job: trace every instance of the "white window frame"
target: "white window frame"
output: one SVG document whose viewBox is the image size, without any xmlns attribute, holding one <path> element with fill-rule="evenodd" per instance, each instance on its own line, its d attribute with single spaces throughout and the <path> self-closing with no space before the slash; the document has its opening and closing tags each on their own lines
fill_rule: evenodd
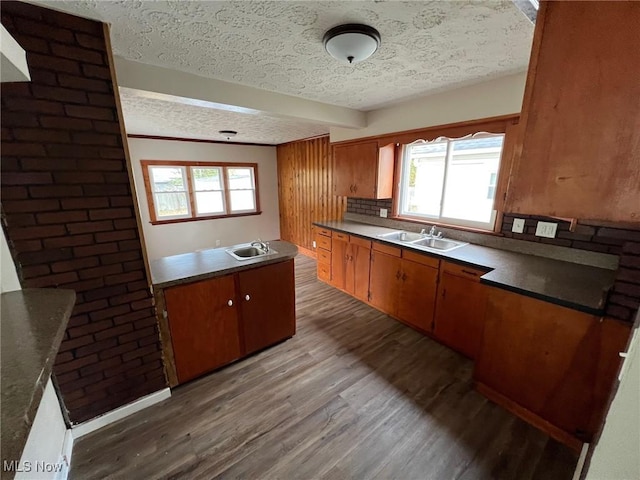
<svg viewBox="0 0 640 480">
<path fill-rule="evenodd" d="M 189 167 L 191 174 L 192 188 L 195 211 L 193 217 L 208 217 L 229 214 L 225 191 L 225 168 L 219 165 L 209 166 L 198 165 Z M 196 192 L 222 192 L 223 211 L 213 213 L 209 212 L 205 213 L 199 213 L 198 202 Z M 196 179 L 193 173 L 195 169 L 201 169 L 218 170 L 220 179 L 221 189 L 219 190 L 197 190 L 196 185 Z"/>
<path fill-rule="evenodd" d="M 149 167 L 149 174 L 156 218 L 162 221 L 191 218 L 192 217 L 188 178 L 186 170 L 186 167 L 178 165 L 153 165 Z M 154 169 L 180 169 L 182 173 L 183 183 L 185 190 L 173 192 L 164 192 L 155 190 L 155 176 Z M 184 193 L 187 205 L 187 213 L 183 215 L 160 216 L 158 208 L 159 204 L 157 194 L 162 194 L 165 193 Z"/>
<path fill-rule="evenodd" d="M 224 169 L 226 186 L 225 186 L 227 193 L 228 191 L 229 204 L 227 207 L 228 214 L 240 214 L 247 213 L 256 212 L 257 208 L 257 197 L 255 175 L 255 169 L 251 166 L 231 166 Z M 234 189 L 230 188 L 230 184 L 229 173 L 231 169 L 249 169 L 250 171 L 252 189 Z M 254 204 L 254 209 L 236 210 L 232 210 L 231 199 L 231 191 L 249 191 L 253 192 Z"/>
<path fill-rule="evenodd" d="M 504 151 L 504 133 L 497 133 L 479 132 L 479 133 L 467 135 L 459 138 L 439 137 L 427 142 L 422 140 L 419 140 L 403 146 L 401 154 L 400 182 L 399 187 L 398 217 L 426 223 L 434 223 L 471 228 L 476 229 L 494 231 L 497 215 L 495 207 L 496 197 L 494 196 L 490 219 L 490 222 L 479 222 L 475 221 L 442 216 L 444 201 L 446 190 L 447 176 L 451 159 L 452 150 L 451 145 L 455 141 L 477 138 L 503 137 L 503 142 L 498 165 L 498 174 L 499 176 L 502 159 L 502 155 Z M 440 214 L 436 216 L 405 211 L 405 206 L 408 199 L 409 188 L 408 187 L 409 175 L 407 168 L 409 164 L 409 151 L 411 146 L 423 144 L 444 142 L 448 142 L 445 157 L 445 166 L 439 210 Z"/>
</svg>

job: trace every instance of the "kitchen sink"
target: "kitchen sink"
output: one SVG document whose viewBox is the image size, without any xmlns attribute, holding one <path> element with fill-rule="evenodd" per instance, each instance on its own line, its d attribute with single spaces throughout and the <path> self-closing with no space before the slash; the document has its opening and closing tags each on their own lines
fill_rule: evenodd
<svg viewBox="0 0 640 480">
<path fill-rule="evenodd" d="M 423 238 L 416 241 L 411 242 L 411 245 L 424 247 L 438 251 L 445 252 L 464 246 L 469 244 L 465 242 L 460 242 L 447 239 L 437 238 Z"/>
<path fill-rule="evenodd" d="M 401 231 L 392 232 L 378 235 L 378 237 L 388 240 L 395 241 L 408 242 L 412 242 L 426 238 L 423 234 L 411 232 Z"/>
<path fill-rule="evenodd" d="M 270 255 L 279 253 L 272 249 L 266 250 L 261 248 L 253 246 L 242 246 L 226 250 L 227 253 L 237 260 L 243 261 L 258 257 Z"/>
</svg>

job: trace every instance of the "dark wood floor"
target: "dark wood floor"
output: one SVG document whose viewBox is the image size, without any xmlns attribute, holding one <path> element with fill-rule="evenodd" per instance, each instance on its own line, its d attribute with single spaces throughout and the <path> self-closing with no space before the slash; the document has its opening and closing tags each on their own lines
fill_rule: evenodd
<svg viewBox="0 0 640 480">
<path fill-rule="evenodd" d="M 571 479 L 577 458 L 573 452 L 474 392 L 471 381 L 472 363 L 452 351 L 315 279 L 315 262 L 300 255 L 296 261 L 298 335 L 277 346 L 174 390 L 172 398 L 80 439 L 74 447 L 70 479 L 124 478 L 131 479 L 181 478 L 314 479 L 318 478 L 351 479 Z"/>
</svg>

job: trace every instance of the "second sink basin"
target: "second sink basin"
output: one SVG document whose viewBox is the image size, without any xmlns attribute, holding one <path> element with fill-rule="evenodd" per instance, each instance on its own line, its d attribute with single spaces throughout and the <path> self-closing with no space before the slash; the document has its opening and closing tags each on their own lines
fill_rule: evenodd
<svg viewBox="0 0 640 480">
<path fill-rule="evenodd" d="M 455 241 L 447 239 L 431 238 L 424 238 L 417 241 L 411 242 L 412 245 L 425 247 L 443 252 L 446 252 L 466 245 L 469 243 Z"/>
</svg>

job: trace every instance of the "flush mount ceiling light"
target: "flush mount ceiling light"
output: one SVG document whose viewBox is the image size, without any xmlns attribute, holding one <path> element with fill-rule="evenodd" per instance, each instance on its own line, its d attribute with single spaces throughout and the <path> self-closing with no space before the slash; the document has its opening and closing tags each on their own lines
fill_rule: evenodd
<svg viewBox="0 0 640 480">
<path fill-rule="evenodd" d="M 237 135 L 237 131 L 229 130 L 220 130 L 218 133 L 227 138 L 227 140 L 229 140 Z"/>
<path fill-rule="evenodd" d="M 358 24 L 345 24 L 333 28 L 326 32 L 323 38 L 323 43 L 327 52 L 335 58 L 341 61 L 351 63 L 357 63 L 367 59 L 378 49 L 381 39 L 379 32 L 374 28 L 366 25 Z"/>
</svg>

